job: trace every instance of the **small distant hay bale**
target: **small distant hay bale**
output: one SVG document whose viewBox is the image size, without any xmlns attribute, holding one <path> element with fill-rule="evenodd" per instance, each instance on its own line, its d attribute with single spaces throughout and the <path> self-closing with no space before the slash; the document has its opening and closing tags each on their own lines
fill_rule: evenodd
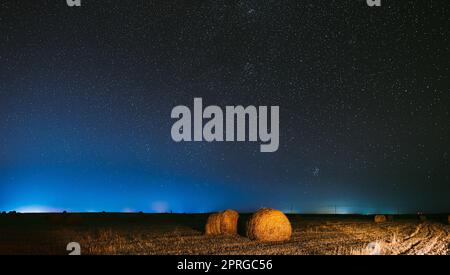
<svg viewBox="0 0 450 275">
<path fill-rule="evenodd" d="M 247 237 L 253 240 L 266 241 L 285 241 L 290 239 L 292 232 L 292 227 L 290 222 L 286 215 L 282 212 L 278 210 L 267 208 L 263 208 L 254 213 L 250 219 L 247 225 Z"/>
<path fill-rule="evenodd" d="M 211 214 L 208 218 L 205 228 L 205 233 L 208 235 L 222 235 L 220 234 L 232 235 L 237 234 L 237 224 L 239 215 L 236 211 L 228 209 L 222 212 Z"/>
<path fill-rule="evenodd" d="M 382 223 L 387 221 L 387 219 L 385 215 L 375 215 L 374 220 L 377 223 Z"/>
<path fill-rule="evenodd" d="M 426 221 L 427 219 L 428 218 L 424 215 L 419 215 L 419 220 L 422 221 Z"/>
</svg>

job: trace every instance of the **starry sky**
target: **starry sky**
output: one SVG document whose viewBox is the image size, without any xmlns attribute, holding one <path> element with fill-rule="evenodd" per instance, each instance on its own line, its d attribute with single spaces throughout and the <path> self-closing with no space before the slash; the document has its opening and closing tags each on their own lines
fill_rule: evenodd
<svg viewBox="0 0 450 275">
<path fill-rule="evenodd" d="M 229 208 L 251 211 L 263 206 L 301 213 L 450 212 L 450 155 L 449 6 L 446 0 L 401 1 L 383 0 L 381 7 L 368 8 L 364 0 L 238 1 L 104 1 L 82 0 L 82 7 L 68 8 L 64 0 L 18 1 L 2 0 L 0 8 L 0 210 L 37 211 L 89 211 L 206 212 Z M 172 108 L 178 105 L 192 106 L 194 97 L 202 97 L 205 105 L 280 106 L 280 147 L 275 153 L 260 153 L 258 142 L 174 142 L 170 135 L 173 122 L 170 116 Z"/>
</svg>

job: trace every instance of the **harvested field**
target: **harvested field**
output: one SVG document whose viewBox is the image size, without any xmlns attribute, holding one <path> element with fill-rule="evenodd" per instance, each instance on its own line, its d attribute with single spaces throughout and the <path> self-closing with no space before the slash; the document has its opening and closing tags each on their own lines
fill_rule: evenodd
<svg viewBox="0 0 450 275">
<path fill-rule="evenodd" d="M 66 245 L 70 242 L 79 242 L 82 254 L 332 254 L 374 254 L 373 246 L 382 254 L 440 254 L 449 255 L 450 226 L 447 222 L 447 216 L 428 216 L 427 221 L 420 221 L 416 217 L 396 216 L 394 220 L 376 224 L 372 216 L 292 215 L 288 215 L 293 231 L 290 240 L 282 242 L 265 242 L 253 241 L 245 237 L 245 228 L 239 227 L 239 236 L 208 236 L 204 234 L 204 228 L 208 215 L 198 214 L 107 214 L 81 214 L 77 216 L 84 221 L 80 224 L 52 223 L 49 216 L 58 214 L 26 214 L 6 215 L 0 216 L 0 254 L 67 254 Z M 243 226 L 250 215 L 242 214 L 238 223 Z"/>
</svg>

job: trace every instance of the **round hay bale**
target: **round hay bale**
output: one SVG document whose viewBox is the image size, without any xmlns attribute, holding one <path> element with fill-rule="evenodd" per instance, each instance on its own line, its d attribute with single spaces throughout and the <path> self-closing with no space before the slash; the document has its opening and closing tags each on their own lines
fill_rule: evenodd
<svg viewBox="0 0 450 275">
<path fill-rule="evenodd" d="M 220 213 L 220 233 L 223 234 L 233 235 L 237 234 L 237 228 L 239 215 L 237 211 L 229 209 Z"/>
<path fill-rule="evenodd" d="M 254 213 L 250 219 L 247 225 L 247 235 L 250 239 L 254 240 L 265 241 L 282 241 L 289 240 L 291 236 L 292 232 L 291 224 L 289 220 L 285 214 L 280 211 L 273 209 L 267 208 L 263 208 Z"/>
<path fill-rule="evenodd" d="M 205 227 L 205 231 L 207 235 L 213 235 L 226 234 L 230 235 L 237 234 L 237 226 L 239 214 L 235 211 L 229 209 L 222 212 L 216 213 L 209 216 Z"/>
<path fill-rule="evenodd" d="M 214 213 L 216 214 L 211 214 L 208 218 L 205 228 L 205 231 L 207 235 L 219 235 L 221 232 L 220 213 Z"/>
<path fill-rule="evenodd" d="M 377 223 L 382 223 L 387 221 L 387 219 L 385 215 L 375 215 L 374 220 Z"/>
<path fill-rule="evenodd" d="M 448 222 L 450 225 L 450 215 L 448 215 Z"/>
<path fill-rule="evenodd" d="M 419 215 L 419 220 L 422 221 L 426 221 L 427 219 L 428 218 L 424 215 Z"/>
</svg>

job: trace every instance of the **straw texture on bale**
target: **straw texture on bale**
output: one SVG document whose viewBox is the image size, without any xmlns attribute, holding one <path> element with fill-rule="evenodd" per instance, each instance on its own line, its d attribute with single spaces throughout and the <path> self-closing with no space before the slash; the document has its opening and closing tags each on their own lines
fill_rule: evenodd
<svg viewBox="0 0 450 275">
<path fill-rule="evenodd" d="M 216 214 L 211 214 L 208 218 L 205 228 L 205 231 L 207 235 L 219 235 L 220 233 L 220 213 L 214 213 Z"/>
<path fill-rule="evenodd" d="M 264 208 L 254 213 L 247 225 L 247 237 L 253 240 L 266 241 L 282 241 L 289 240 L 291 236 L 292 232 L 291 224 L 289 220 L 285 214 L 280 211 L 274 209 Z"/>
<path fill-rule="evenodd" d="M 239 215 L 237 211 L 231 210 L 227 210 L 221 213 L 221 215 L 220 230 L 222 234 L 227 234 L 232 235 L 237 234 L 237 228 Z"/>
<path fill-rule="evenodd" d="M 387 221 L 387 219 L 385 215 L 376 215 L 374 219 L 376 223 L 382 223 Z"/>
<path fill-rule="evenodd" d="M 205 233 L 208 235 L 218 235 L 222 234 L 231 235 L 237 234 L 237 226 L 239 214 L 233 210 L 227 210 L 217 213 L 211 214 L 208 218 L 205 228 Z"/>
</svg>

